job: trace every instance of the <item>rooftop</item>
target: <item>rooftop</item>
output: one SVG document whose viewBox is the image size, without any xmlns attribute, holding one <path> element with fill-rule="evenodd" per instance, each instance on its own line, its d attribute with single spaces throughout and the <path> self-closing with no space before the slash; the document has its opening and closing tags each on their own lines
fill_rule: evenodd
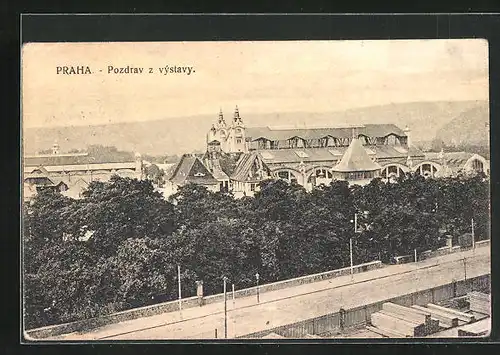
<svg viewBox="0 0 500 355">
<path fill-rule="evenodd" d="M 338 138 L 351 138 L 353 134 L 353 126 L 349 127 L 321 128 L 315 128 L 275 129 L 268 127 L 250 127 L 246 128 L 246 135 L 254 141 L 260 138 L 264 138 L 273 141 L 281 141 L 290 139 L 295 137 L 299 137 L 305 139 L 316 139 L 323 138 L 328 136 Z M 392 134 L 401 137 L 406 137 L 406 133 L 394 124 L 367 124 L 356 127 L 355 130 L 358 135 L 363 135 L 369 137 L 385 137 Z"/>
<path fill-rule="evenodd" d="M 381 169 L 381 167 L 378 163 L 374 162 L 362 145 L 359 139 L 353 139 L 351 143 L 343 155 L 341 161 L 337 165 L 333 167 L 332 171 L 343 172 L 373 171 Z"/>
</svg>

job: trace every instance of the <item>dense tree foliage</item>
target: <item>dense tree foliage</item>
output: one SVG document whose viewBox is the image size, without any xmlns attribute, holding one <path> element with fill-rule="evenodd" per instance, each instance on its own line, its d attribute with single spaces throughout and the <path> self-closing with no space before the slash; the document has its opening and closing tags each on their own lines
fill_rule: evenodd
<svg viewBox="0 0 500 355">
<path fill-rule="evenodd" d="M 25 321 L 28 328 L 98 316 L 125 309 L 177 298 L 177 265 L 181 265 L 182 297 L 194 296 L 196 280 L 204 280 L 205 295 L 222 292 L 222 277 L 227 276 L 238 289 L 255 285 L 255 273 L 259 273 L 261 282 L 270 282 L 349 266 L 349 242 L 353 239 L 355 264 L 380 259 L 386 261 L 396 255 L 406 255 L 443 246 L 445 235 L 457 236 L 471 231 L 471 220 L 475 219 L 475 239 L 489 238 L 489 182 L 483 176 L 439 179 L 425 179 L 419 176 L 402 177 L 397 183 L 387 184 L 378 179 L 365 186 L 348 186 L 347 182 L 337 181 L 308 192 L 300 185 L 287 183 L 281 180 L 262 182 L 260 191 L 252 198 L 234 199 L 230 193 L 214 193 L 201 186 L 189 185 L 183 187 L 167 201 L 155 191 L 151 182 L 114 176 L 109 182 L 92 182 L 80 200 L 74 200 L 52 191 L 41 191 L 30 204 L 24 206 L 23 264 L 24 270 Z M 355 234 L 353 220 L 356 212 L 358 230 Z"/>
</svg>

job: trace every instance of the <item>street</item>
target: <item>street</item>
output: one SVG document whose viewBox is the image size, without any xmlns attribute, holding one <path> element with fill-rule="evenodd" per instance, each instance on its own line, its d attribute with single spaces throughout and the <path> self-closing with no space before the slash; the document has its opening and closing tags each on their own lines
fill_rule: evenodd
<svg viewBox="0 0 500 355">
<path fill-rule="evenodd" d="M 465 277 L 463 257 L 466 257 L 467 278 L 490 273 L 490 247 L 482 247 L 474 250 L 446 255 L 414 263 L 389 266 L 351 276 L 344 276 L 333 279 L 260 294 L 260 303 L 258 304 L 255 296 L 236 299 L 234 304 L 228 292 L 227 311 L 228 338 L 239 336 L 292 323 L 337 311 L 340 307 L 348 308 L 371 303 L 452 282 L 453 279 L 461 280 Z M 182 310 L 182 315 L 177 311 L 108 325 L 84 334 L 74 333 L 52 338 L 49 340 L 100 340 L 181 339 L 213 339 L 217 328 L 217 338 L 224 338 L 224 302 L 198 307 Z"/>
</svg>

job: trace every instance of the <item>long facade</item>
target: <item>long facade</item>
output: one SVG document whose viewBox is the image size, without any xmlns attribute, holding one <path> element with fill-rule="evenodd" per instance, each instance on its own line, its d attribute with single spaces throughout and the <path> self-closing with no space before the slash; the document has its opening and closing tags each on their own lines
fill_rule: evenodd
<svg viewBox="0 0 500 355">
<path fill-rule="evenodd" d="M 83 190 L 93 181 L 108 181 L 114 174 L 125 177 L 142 179 L 143 175 L 143 162 L 140 154 L 136 153 L 135 158 L 128 161 L 101 161 L 100 157 L 94 156 L 87 153 L 60 153 L 58 145 L 54 144 L 51 154 L 24 156 L 23 161 L 23 196 L 25 201 L 30 200 L 41 188 L 50 188 L 59 190 L 63 194 L 73 198 L 79 198 Z"/>
<path fill-rule="evenodd" d="M 476 154 L 461 152 L 424 153 L 413 144 L 410 130 L 407 126 L 404 130 L 393 124 L 373 124 L 303 129 L 283 129 L 268 127 L 246 127 L 237 106 L 231 119 L 227 124 L 221 110 L 217 121 L 207 133 L 207 152 L 205 156 L 208 165 L 221 165 L 221 162 L 232 159 L 237 161 L 233 168 L 225 171 L 225 175 L 229 176 L 229 186 L 236 196 L 253 195 L 262 179 L 277 178 L 302 185 L 307 189 L 336 180 L 345 180 L 352 184 L 364 185 L 376 177 L 380 177 L 388 181 L 408 172 L 413 172 L 428 177 L 450 176 L 462 172 L 489 172 L 489 165 L 485 158 Z"/>
</svg>

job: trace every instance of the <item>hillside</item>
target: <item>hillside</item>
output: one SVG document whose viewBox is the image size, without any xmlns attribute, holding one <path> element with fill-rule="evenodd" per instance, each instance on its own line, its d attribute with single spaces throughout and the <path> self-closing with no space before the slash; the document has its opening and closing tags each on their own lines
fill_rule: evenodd
<svg viewBox="0 0 500 355">
<path fill-rule="evenodd" d="M 150 121 L 88 126 L 56 127 L 46 128 L 29 128 L 24 130 L 23 142 L 25 154 L 32 154 L 51 147 L 54 142 L 58 142 L 62 151 L 68 151 L 72 149 L 83 149 L 90 145 L 99 145 L 114 146 L 119 150 L 140 152 L 144 154 L 180 154 L 197 150 L 204 151 L 205 145 L 206 133 L 217 118 L 217 111 L 212 115 L 203 115 L 187 117 L 171 118 Z M 395 104 L 354 109 L 341 112 L 307 113 L 299 112 L 256 114 L 240 112 L 246 126 L 312 125 L 334 126 L 339 124 L 376 123 L 393 123 L 402 128 L 409 124 L 414 140 L 432 140 L 439 128 L 461 114 L 485 103 L 473 101 L 462 101 L 458 102 L 423 102 Z M 226 121 L 230 121 L 233 112 L 225 112 Z"/>
<path fill-rule="evenodd" d="M 489 129 L 487 125 L 489 124 L 489 108 L 487 103 L 483 103 L 460 114 L 448 123 L 443 125 L 436 133 L 436 139 L 441 140 L 448 145 L 461 145 L 465 144 L 484 145 L 489 145 Z"/>
</svg>

